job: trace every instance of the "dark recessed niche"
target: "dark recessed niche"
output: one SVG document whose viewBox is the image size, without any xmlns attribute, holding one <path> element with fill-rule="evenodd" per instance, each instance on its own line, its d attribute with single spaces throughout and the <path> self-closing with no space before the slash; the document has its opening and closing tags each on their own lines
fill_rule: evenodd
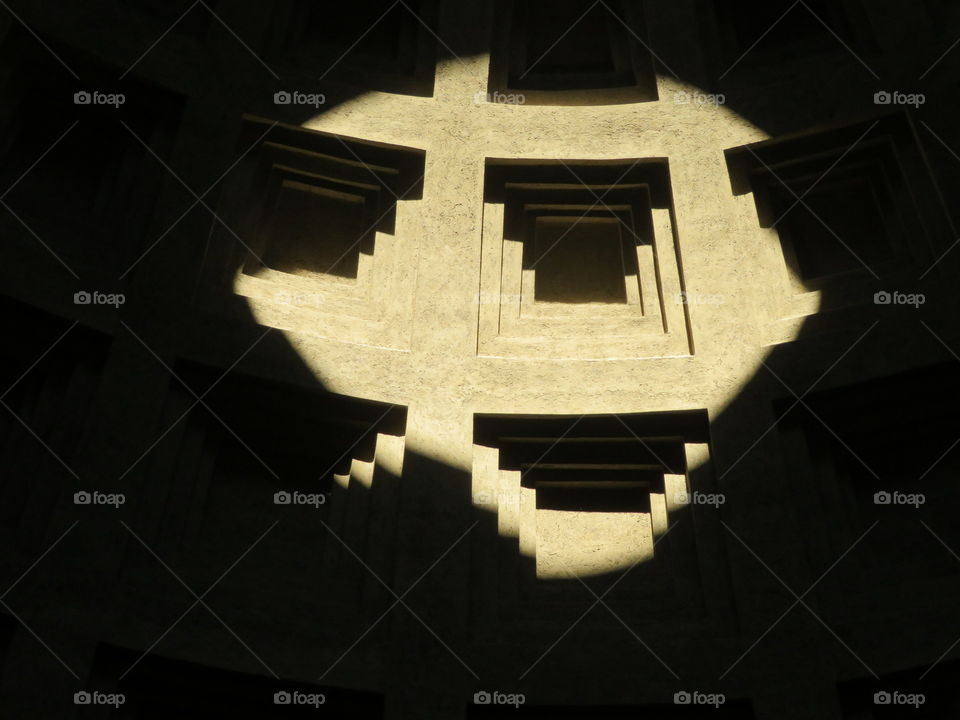
<svg viewBox="0 0 960 720">
<path fill-rule="evenodd" d="M 297 0 L 275 15 L 272 55 L 309 71 L 323 82 L 422 96 L 432 96 L 436 60 L 437 0 L 409 0 L 399 3 L 388 0 L 357 0 L 347 3 L 324 3 L 311 0 Z"/>
<path fill-rule="evenodd" d="M 487 158 L 483 197 L 491 212 L 484 214 L 481 292 L 495 301 L 480 303 L 480 352 L 592 357 L 659 357 L 694 353 L 688 314 L 681 300 L 684 283 L 669 164 L 665 158 L 583 160 Z"/>
<path fill-rule="evenodd" d="M 307 184 L 287 181 L 282 184 L 277 203 L 273 237 L 263 261 L 269 268 L 288 273 L 325 273 L 339 276 L 356 278 L 361 249 L 360 244 L 365 237 L 363 200 L 354 195 L 327 190 Z M 323 242 L 317 242 L 318 227 L 324 229 Z"/>
<path fill-rule="evenodd" d="M 855 25 L 852 21 L 863 13 L 852 3 L 839 3 L 826 0 L 808 0 L 804 3 L 797 3 L 792 0 L 714 0 L 713 7 L 726 64 L 746 67 L 760 67 L 776 58 L 789 59 L 801 54 L 831 50 L 843 52 L 845 44 L 849 46 L 858 41 L 853 29 Z"/>
<path fill-rule="evenodd" d="M 19 469 L 6 475 L 2 483 L 4 500 L 0 507 L 0 524 L 19 533 L 18 537 L 28 547 L 41 542 L 45 535 L 48 521 L 62 497 L 79 489 L 71 470 L 83 448 L 84 435 L 94 407 L 111 344 L 108 336 L 82 326 L 73 326 L 65 319 L 6 297 L 0 297 L 0 311 L 5 319 L 6 331 L 18 341 L 0 343 L 0 380 L 5 408 L 0 406 L 0 443 L 11 466 Z"/>
<path fill-rule="evenodd" d="M 491 55 L 489 87 L 491 93 L 521 94 L 524 102 L 539 104 L 597 104 L 656 100 L 656 82 L 651 55 L 646 45 L 642 7 L 636 3 L 616 1 L 591 5 L 575 0 L 501 0 L 497 8 L 504 22 L 498 26 Z"/>
<path fill-rule="evenodd" d="M 926 14 L 931 24 L 939 30 L 945 30 L 952 26 L 954 22 L 960 13 L 960 7 L 952 0 L 923 0 L 922 4 Z"/>
<path fill-rule="evenodd" d="M 542 481 L 537 484 L 536 501 L 536 509 L 544 509 L 579 512 L 650 512 L 649 494 L 652 486 L 645 482 L 614 481 L 608 484 L 601 481 L 579 483 L 568 481 Z"/>
<path fill-rule="evenodd" d="M 655 160 L 640 162 L 589 163 L 570 161 L 563 163 L 523 163 L 507 161 L 488 161 L 486 201 L 504 204 L 504 239 L 523 243 L 523 268 L 533 276 L 533 298 L 534 302 L 575 304 L 590 303 L 623 304 L 628 301 L 627 282 L 630 277 L 635 285 L 637 273 L 637 246 L 653 244 L 652 209 L 670 207 L 669 173 L 666 164 Z"/>
<path fill-rule="evenodd" d="M 691 442 L 708 442 L 707 413 L 700 411 L 638 414 L 618 416 L 524 416 L 478 415 L 475 419 L 475 443 L 499 449 L 500 469 L 521 471 L 523 486 L 535 488 L 537 508 L 583 512 L 650 512 L 650 492 L 664 493 L 664 474 L 682 474 L 688 471 L 684 445 Z"/>
<path fill-rule="evenodd" d="M 413 72 L 412 51 L 416 41 L 418 23 L 414 15 L 400 4 L 383 0 L 360 0 L 356 2 L 338 4 L 324 3 L 311 3 L 305 15 L 304 33 L 309 40 L 349 55 L 349 61 L 382 70 L 399 60 L 402 64 L 398 69 L 406 72 Z M 415 2 L 409 5 L 415 9 L 419 4 Z"/>
<path fill-rule="evenodd" d="M 909 130 L 901 117 L 893 116 L 874 123 L 858 125 L 726 151 L 735 195 L 753 191 L 760 227 L 775 229 L 781 241 L 785 263 L 795 279 L 809 290 L 854 274 L 873 279 L 929 252 L 909 181 L 904 173 L 911 164 L 904 161 L 913 155 Z"/>
<path fill-rule="evenodd" d="M 941 544 L 957 548 L 960 538 L 953 511 L 960 497 L 954 478 L 960 471 L 960 447 L 953 447 L 960 434 L 960 419 L 947 399 L 960 396 L 960 369 L 953 363 L 869 381 L 839 389 L 812 393 L 801 408 L 790 409 L 796 398 L 783 399 L 774 409 L 783 418 L 784 458 L 796 488 L 810 488 L 797 500 L 805 505 L 812 533 L 823 539 L 823 559 L 837 555 L 876 522 L 857 554 L 848 560 L 856 588 L 864 588 L 859 600 L 874 604 L 876 586 L 893 585 L 921 598 L 925 589 L 960 573 L 960 563 Z M 825 589 L 849 597 L 849 574 L 846 579 L 825 580 Z M 920 495 L 923 502 L 910 501 Z"/>
<path fill-rule="evenodd" d="M 275 520 L 281 521 L 271 539 L 273 551 L 252 554 L 243 561 L 252 583 L 246 589 L 267 605 L 289 595 L 291 607 L 302 608 L 308 598 L 342 599 L 348 589 L 328 576 L 319 554 L 336 545 L 324 524 L 332 521 L 333 504 L 307 505 L 276 505 L 276 493 L 329 494 L 338 487 L 334 475 L 349 475 L 353 461 L 373 462 L 380 434 L 402 437 L 406 426 L 406 408 L 323 392 L 313 387 L 275 381 L 233 371 L 225 375 L 223 370 L 183 359 L 174 365 L 175 376 L 157 422 L 157 434 L 164 433 L 137 469 L 144 482 L 144 506 L 159 507 L 165 534 L 151 535 L 158 526 L 147 510 L 133 520 L 143 528 L 145 540 L 178 567 L 198 571 L 209 570 L 240 553 Z M 124 573 L 133 578 L 151 566 L 151 556 L 131 550 Z M 295 552 L 304 546 L 315 549 L 309 553 Z"/>
<path fill-rule="evenodd" d="M 204 407 L 196 407 L 186 419 L 203 426 L 205 439 L 217 460 L 214 477 L 230 483 L 230 473 L 242 468 L 244 473 L 255 472 L 268 487 L 279 482 L 285 487 L 307 487 L 324 491 L 329 489 L 333 474 L 348 472 L 351 458 L 372 459 L 377 432 L 402 436 L 406 422 L 406 408 L 316 391 L 307 391 L 297 387 L 233 372 L 220 380 L 221 371 L 184 361 L 177 365 L 177 373 L 191 389 L 179 388 L 173 394 L 188 399 L 192 394 L 205 397 Z M 180 401 L 172 401 L 173 408 Z"/>
<path fill-rule="evenodd" d="M 822 183 L 811 189 L 809 181 L 776 186 L 770 189 L 771 204 L 779 220 L 777 226 L 788 262 L 799 278 L 809 281 L 841 273 L 860 270 L 864 265 L 870 267 L 890 258 L 891 248 L 878 195 L 868 178 L 856 174 L 845 181 Z"/>
<path fill-rule="evenodd" d="M 960 371 L 952 364 L 858 384 L 842 390 L 814 393 L 808 403 L 811 411 L 826 422 L 843 440 L 845 447 L 814 418 L 798 414 L 814 421 L 810 426 L 823 434 L 836 459 L 857 489 L 855 494 L 865 507 L 877 512 L 884 510 L 873 506 L 873 493 L 890 484 L 903 490 L 920 489 L 920 478 L 929 468 L 932 482 L 924 483 L 927 495 L 941 497 L 940 507 L 927 508 L 935 512 L 943 512 L 960 493 L 952 484 L 935 482 L 937 476 L 945 480 L 955 474 L 960 460 L 960 447 L 954 452 L 951 447 L 960 433 L 960 420 L 948 403 L 934 401 L 935 397 L 956 397 L 960 390 Z"/>
<path fill-rule="evenodd" d="M 105 66 L 48 38 L 44 40 L 83 80 L 75 80 L 35 38 L 17 25 L 8 35 L 0 52 L 8 109 L 0 115 L 0 194 L 11 188 L 4 201 L 30 231 L 3 209 L 4 222 L 11 222 L 10 241 L 50 257 L 37 236 L 80 275 L 84 263 L 119 274 L 139 256 L 147 232 L 161 186 L 171 177 L 162 162 L 169 163 L 183 110 L 183 98 L 164 89 L 129 78 L 118 82 L 121 69 Z M 95 89 L 102 98 L 123 95 L 123 104 L 82 103 Z"/>
<path fill-rule="evenodd" d="M 612 218 L 585 219 L 580 221 L 575 216 L 559 217 L 546 215 L 536 219 L 532 242 L 528 244 L 532 261 L 528 266 L 535 269 L 535 301 L 540 302 L 585 303 L 589 302 L 626 303 L 625 268 L 627 257 L 635 258 L 635 253 L 624 253 L 621 228 L 617 220 Z"/>
<path fill-rule="evenodd" d="M 813 41 L 819 42 L 833 33 L 849 40 L 848 24 L 841 4 L 827 0 L 807 0 L 803 3 L 797 3 L 793 0 L 738 0 L 737 2 L 717 1 L 718 12 L 731 24 L 738 47 L 744 51 L 751 47 L 760 52 L 775 51 L 786 46 Z"/>
<path fill-rule="evenodd" d="M 205 0 L 208 9 L 193 0 L 116 0 L 122 9 L 136 14 L 142 18 L 156 24 L 159 32 L 169 31 L 174 34 L 185 35 L 201 40 L 214 20 L 213 14 L 217 12 L 217 0 Z"/>
<path fill-rule="evenodd" d="M 312 276 L 327 275 L 356 280 L 362 255 L 374 255 L 377 232 L 394 234 L 398 201 L 421 197 L 425 155 L 423 151 L 395 146 L 388 146 L 285 126 L 275 126 L 250 161 L 256 164 L 249 192 L 250 217 L 254 227 L 249 253 L 243 248 L 236 251 L 247 253 L 245 271 L 254 275 L 264 268 L 290 274 Z M 245 129 L 245 137 L 257 138 L 263 133 L 265 122 L 251 121 Z"/>
<path fill-rule="evenodd" d="M 616 49 L 610 39 L 616 32 L 617 17 L 597 6 L 584 12 L 583 3 L 572 0 L 531 0 L 515 7 L 512 30 L 511 62 L 511 87 L 519 89 L 555 89 L 558 81 L 579 76 L 584 87 L 591 87 L 602 78 L 610 78 L 621 72 L 620 83 L 629 84 L 629 76 L 622 58 L 616 56 Z"/>
</svg>

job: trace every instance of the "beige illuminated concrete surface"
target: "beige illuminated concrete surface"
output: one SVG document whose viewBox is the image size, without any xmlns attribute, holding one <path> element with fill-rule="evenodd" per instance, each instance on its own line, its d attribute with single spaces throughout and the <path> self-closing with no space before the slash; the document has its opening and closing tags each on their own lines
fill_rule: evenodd
<svg viewBox="0 0 960 720">
<path fill-rule="evenodd" d="M 474 413 L 551 414 L 609 414 L 699 409 L 718 415 L 759 369 L 768 349 L 764 332 L 769 319 L 770 288 L 760 279 L 788 272 L 772 241 L 757 232 L 752 197 L 736 198 L 723 189 L 730 185 L 722 149 L 762 141 L 768 137 L 732 110 L 717 104 L 670 102 L 699 91 L 668 76 L 658 77 L 659 103 L 569 108 L 486 103 L 488 55 L 440 63 L 435 98 L 414 98 L 371 92 L 301 123 L 304 128 L 351 137 L 363 127 L 363 139 L 426 150 L 425 199 L 399 203 L 397 238 L 410 249 L 394 271 L 412 291 L 412 311 L 406 327 L 389 329 L 398 347 L 339 342 L 319 315 L 283 318 L 283 281 L 249 299 L 251 311 L 262 323 L 286 330 L 312 371 L 334 392 L 409 406 L 407 448 L 469 472 L 472 467 Z M 658 305 L 661 299 L 677 323 L 671 330 L 688 350 L 658 356 L 656 339 L 646 347 L 637 320 L 613 324 L 617 339 L 590 345 L 589 338 L 615 322 L 592 303 L 570 340 L 548 325 L 532 337 L 544 346 L 562 344 L 563 353 L 517 357 L 479 352 L 477 318 L 482 305 L 500 305 L 501 293 L 495 282 L 488 290 L 480 284 L 484 231 L 503 232 L 485 225 L 485 214 L 497 211 L 482 202 L 486 158 L 575 161 L 669 158 L 679 256 L 683 257 L 683 283 L 670 290 L 647 289 Z M 532 555 L 539 546 L 550 560 L 537 559 L 537 565 L 587 576 L 626 567 L 649 556 L 653 536 L 648 518 L 613 512 L 599 527 L 590 527 L 598 518 L 553 520 L 537 513 L 534 530 L 535 543 L 521 550 Z M 633 356 L 621 350 L 622 336 L 633 336 Z M 310 303 L 309 285 L 302 285 L 301 305 Z M 380 257 L 386 236 L 379 236 L 373 263 Z M 239 275 L 237 289 L 243 294 L 248 275 Z M 580 184 L 573 167 L 566 182 Z M 567 315 L 581 308 L 568 302 Z M 316 227 L 315 236 L 320 243 L 324 229 Z M 745 268 L 742 257 L 758 259 Z"/>
</svg>

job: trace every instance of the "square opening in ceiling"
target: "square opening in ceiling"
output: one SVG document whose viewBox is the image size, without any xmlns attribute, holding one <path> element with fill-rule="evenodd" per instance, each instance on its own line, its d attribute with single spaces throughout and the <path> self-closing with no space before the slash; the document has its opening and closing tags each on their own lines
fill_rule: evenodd
<svg viewBox="0 0 960 720">
<path fill-rule="evenodd" d="M 527 73 L 538 75 L 568 75 L 616 72 L 616 65 L 611 48 L 609 21 L 615 20 L 598 5 L 584 11 L 583 4 L 574 0 L 556 0 L 549 2 L 534 0 L 520 5 L 515 16 L 516 29 L 524 31 L 525 35 L 519 44 L 522 49 L 522 65 Z"/>
<path fill-rule="evenodd" d="M 536 219 L 531 256 L 531 267 L 534 271 L 534 297 L 537 302 L 571 303 L 627 303 L 627 297 L 621 228 L 616 218 L 587 218 L 543 216 Z"/>
<path fill-rule="evenodd" d="M 311 39 L 347 54 L 350 61 L 380 64 L 397 62 L 403 50 L 407 50 L 415 41 L 417 22 L 413 14 L 400 4 L 381 0 L 355 0 L 349 3 L 313 3 L 306 17 L 305 28 Z"/>
<path fill-rule="evenodd" d="M 542 580 L 570 580 L 570 571 L 597 573 L 660 554 L 661 563 L 673 563 L 668 557 L 682 545 L 690 551 L 689 561 L 696 553 L 689 523 L 655 552 L 654 544 L 683 513 L 689 513 L 687 498 L 691 491 L 706 492 L 713 484 L 703 471 L 708 457 L 709 427 L 706 411 L 688 411 L 673 413 L 649 413 L 618 416 L 513 416 L 479 415 L 475 418 L 474 443 L 497 451 L 485 467 L 497 469 L 484 479 L 474 476 L 477 483 L 495 482 L 498 505 L 503 503 L 503 512 L 514 513 L 515 531 L 521 548 L 535 557 L 535 577 Z"/>
<path fill-rule="evenodd" d="M 930 552 L 930 528 L 934 528 L 944 545 L 955 548 L 960 541 L 960 530 L 954 518 L 960 492 L 955 479 L 960 471 L 960 420 L 951 401 L 960 394 L 960 368 L 952 362 L 873 379 L 838 389 L 811 392 L 803 409 L 785 412 L 794 398 L 783 398 L 775 404 L 775 411 L 787 415 L 781 429 L 786 440 L 785 461 L 791 469 L 793 484 L 812 482 L 811 497 L 819 497 L 817 510 L 809 513 L 810 525 L 825 536 L 821 560 L 842 551 L 848 537 L 855 537 L 876 521 L 864 554 L 858 558 L 862 593 L 843 588 L 852 609 L 862 602 L 875 605 L 878 599 L 868 590 L 877 582 L 895 583 L 920 599 L 931 588 L 941 589 L 944 578 L 960 575 L 960 564 L 947 552 Z"/>
<path fill-rule="evenodd" d="M 839 3 L 830 3 L 826 0 L 808 0 L 804 3 L 795 3 L 791 0 L 738 0 L 734 2 L 717 1 L 717 13 L 731 24 L 738 52 L 783 52 L 783 48 L 801 43 L 834 44 L 839 48 L 837 37 L 848 43 L 851 39 L 848 24 Z"/>
<path fill-rule="evenodd" d="M 4 69 L 5 102 L 0 127 L 0 187 L 6 188 L 4 199 L 10 210 L 4 234 L 5 241 L 46 254 L 45 246 L 69 266 L 91 264 L 120 274 L 140 255 L 141 245 L 157 238 L 146 239 L 163 183 L 168 182 L 174 144 L 184 106 L 184 98 L 165 89 L 130 77 L 118 81 L 123 68 L 105 64 L 50 37 L 40 37 L 19 26 L 12 26 L 0 48 L 0 64 Z M 83 87 L 96 88 L 101 96 L 120 94 L 127 99 L 122 105 L 99 104 L 83 94 L 75 79 L 63 71 L 62 61 L 83 77 Z M 159 220 L 169 226 L 176 216 Z"/>
<path fill-rule="evenodd" d="M 365 89 L 409 94 L 427 97 L 433 94 L 437 42 L 443 42 L 438 33 L 436 0 L 408 0 L 401 2 L 386 0 L 357 0 L 347 3 L 326 3 L 315 0 L 290 0 L 273 20 L 272 41 L 269 53 L 308 72 L 322 71 L 322 78 Z"/>
<path fill-rule="evenodd" d="M 801 188 L 794 188 L 794 193 L 782 186 L 773 194 L 772 203 L 780 220 L 777 225 L 788 264 L 801 280 L 812 280 L 870 267 L 890 256 L 890 245 L 872 185 L 865 177 L 854 177 L 844 182 L 819 186 L 805 196 Z M 802 203 L 797 201 L 798 196 L 804 198 Z"/>
<path fill-rule="evenodd" d="M 368 233 L 364 226 L 365 206 L 363 197 L 293 181 L 285 181 L 280 191 L 274 222 L 274 233 L 264 258 L 265 263 L 270 269 L 293 274 L 329 274 L 350 278 L 357 277 L 362 242 Z"/>
<path fill-rule="evenodd" d="M 480 303 L 480 339 L 477 350 L 482 354 L 518 352 L 561 357 L 657 357 L 690 353 L 689 325 L 685 306 L 676 301 L 683 289 L 668 163 L 662 158 L 603 160 L 529 160 L 488 158 L 485 179 L 481 292 L 495 301 Z"/>
<path fill-rule="evenodd" d="M 648 101 L 657 99 L 656 77 L 647 41 L 642 5 L 624 0 L 611 0 L 593 5 L 575 0 L 500 0 L 496 10 L 504 19 L 501 32 L 496 35 L 491 52 L 490 91 L 510 93 L 520 91 L 526 104 L 604 104 Z"/>
<path fill-rule="evenodd" d="M 842 125 L 782 139 L 765 141 L 725 150 L 733 195 L 753 194 L 759 227 L 777 232 L 766 234 L 781 252 L 781 290 L 772 289 L 779 298 L 770 308 L 770 343 L 792 342 L 803 322 L 805 338 L 841 327 L 872 306 L 876 291 L 910 285 L 943 255 L 957 238 L 939 204 L 935 185 L 907 114 L 900 112 L 849 125 Z M 805 323 L 804 317 L 819 316 L 814 323 Z"/>
<path fill-rule="evenodd" d="M 121 7 L 132 11 L 164 28 L 169 28 L 173 33 L 201 38 L 210 26 L 217 8 L 217 0 L 208 0 L 205 7 L 196 7 L 201 4 L 190 0 L 121 0 Z"/>
</svg>

